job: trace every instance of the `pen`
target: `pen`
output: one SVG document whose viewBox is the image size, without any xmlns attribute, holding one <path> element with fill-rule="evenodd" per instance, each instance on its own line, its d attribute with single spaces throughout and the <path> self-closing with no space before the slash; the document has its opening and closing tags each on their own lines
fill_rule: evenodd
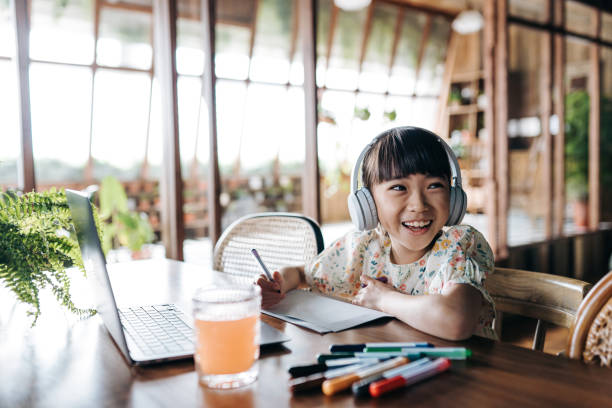
<svg viewBox="0 0 612 408">
<path fill-rule="evenodd" d="M 383 350 L 382 348 L 375 348 L 372 350 L 369 348 L 364 348 L 365 351 L 360 353 L 354 353 L 354 357 L 367 357 L 368 355 L 372 357 L 390 357 L 401 356 L 418 353 L 422 356 L 435 357 L 444 357 L 456 360 L 463 360 L 469 358 L 472 354 L 471 350 L 461 347 L 441 347 L 439 348 L 387 348 Z"/>
<path fill-rule="evenodd" d="M 334 344 L 330 346 L 330 352 L 334 353 L 339 352 L 362 352 L 366 348 L 388 347 L 409 348 L 433 347 L 432 343 L 422 342 L 389 342 L 387 343 L 375 343 L 353 344 Z"/>
<path fill-rule="evenodd" d="M 316 364 L 296 366 L 293 366 L 288 369 L 289 374 L 293 377 L 299 377 L 308 376 L 317 373 L 322 372 L 327 370 L 327 365 L 320 363 Z"/>
<path fill-rule="evenodd" d="M 334 378 L 355 372 L 360 369 L 370 366 L 377 363 L 371 362 L 361 363 L 343 367 L 330 369 L 325 371 L 298 378 L 291 379 L 289 382 L 289 387 L 290 391 L 295 392 L 309 390 L 320 386 L 325 380 Z"/>
<path fill-rule="evenodd" d="M 410 385 L 430 377 L 447 370 L 450 366 L 450 360 L 446 358 L 439 358 L 410 372 L 390 378 L 385 379 L 372 383 L 369 387 L 370 393 L 373 397 L 377 397 L 387 392 L 391 391 L 400 387 Z"/>
<path fill-rule="evenodd" d="M 408 359 L 404 357 L 399 357 L 382 362 L 371 367 L 365 368 L 350 374 L 332 379 L 326 380 L 322 383 L 322 389 L 324 394 L 330 396 L 351 386 L 355 382 L 365 378 L 369 376 L 381 373 L 390 369 L 407 363 Z"/>
<path fill-rule="evenodd" d="M 362 357 L 358 358 L 352 357 L 347 358 L 327 360 L 323 363 L 328 367 L 336 367 L 349 365 L 367 362 L 379 362 L 382 360 L 377 357 Z"/>
<path fill-rule="evenodd" d="M 252 250 L 251 248 L 251 252 L 262 268 L 269 281 L 273 282 L 274 280 L 271 274 L 259 255 L 257 250 L 253 248 Z"/>
<path fill-rule="evenodd" d="M 399 375 L 405 375 L 409 372 L 419 368 L 425 364 L 429 363 L 431 360 L 426 357 L 420 359 L 398 367 L 391 369 L 380 374 L 376 374 L 365 378 L 352 384 L 352 391 L 355 396 L 359 397 L 369 395 L 369 386 L 370 384 L 380 380 L 393 377 Z"/>
<path fill-rule="evenodd" d="M 410 360 L 414 360 L 421 357 L 420 351 L 411 351 L 413 352 L 401 353 L 398 352 L 396 356 L 391 356 L 388 352 L 375 354 L 370 353 L 358 352 L 341 352 L 330 354 L 321 354 L 317 355 L 317 363 L 324 363 L 329 360 L 344 359 L 353 357 L 364 358 L 376 358 L 385 357 L 387 358 L 399 356 L 404 356 L 410 359 Z"/>
</svg>

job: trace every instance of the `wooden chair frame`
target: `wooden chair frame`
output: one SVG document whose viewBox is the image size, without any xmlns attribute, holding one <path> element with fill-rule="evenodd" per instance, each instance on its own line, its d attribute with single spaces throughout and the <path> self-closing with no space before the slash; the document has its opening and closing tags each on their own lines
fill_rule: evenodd
<svg viewBox="0 0 612 408">
<path fill-rule="evenodd" d="M 485 286 L 494 300 L 497 312 L 496 325 L 496 332 L 501 336 L 501 322 L 504 312 L 533 318 L 538 320 L 533 342 L 532 349 L 542 351 L 544 345 L 546 330 L 545 322 L 551 323 L 565 327 L 571 327 L 575 320 L 578 308 L 591 286 L 589 283 L 575 279 L 549 274 L 513 269 L 496 267 L 494 273 L 487 278 Z"/>
</svg>

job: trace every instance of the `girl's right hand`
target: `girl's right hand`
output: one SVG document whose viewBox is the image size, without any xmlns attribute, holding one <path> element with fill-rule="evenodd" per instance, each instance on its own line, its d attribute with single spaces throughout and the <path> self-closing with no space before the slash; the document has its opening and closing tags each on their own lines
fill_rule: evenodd
<svg viewBox="0 0 612 408">
<path fill-rule="evenodd" d="M 269 308 L 279 303 L 286 295 L 280 290 L 283 285 L 283 278 L 279 271 L 274 271 L 273 276 L 273 281 L 268 280 L 268 279 L 265 275 L 261 274 L 255 283 L 261 287 L 262 304 L 262 308 L 265 309 Z"/>
</svg>

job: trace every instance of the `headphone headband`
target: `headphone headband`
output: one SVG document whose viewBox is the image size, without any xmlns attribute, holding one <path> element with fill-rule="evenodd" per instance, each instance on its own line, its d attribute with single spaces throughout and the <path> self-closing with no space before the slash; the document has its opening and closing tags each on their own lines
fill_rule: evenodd
<svg viewBox="0 0 612 408">
<path fill-rule="evenodd" d="M 451 175 L 451 187 L 462 187 L 462 181 L 460 168 L 456 156 L 448 144 L 439 136 L 432 132 L 425 129 L 409 126 L 405 126 L 403 127 L 398 127 L 391 130 L 399 130 L 397 131 L 412 129 L 424 132 L 436 138 L 436 139 L 443 147 L 449 160 Z M 361 169 L 363 160 L 366 154 L 369 150 L 379 139 L 381 137 L 389 133 L 389 130 L 388 130 L 378 135 L 368 144 L 364 148 L 359 155 L 355 164 L 351 177 L 351 194 L 355 193 L 358 189 L 359 172 Z"/>
</svg>

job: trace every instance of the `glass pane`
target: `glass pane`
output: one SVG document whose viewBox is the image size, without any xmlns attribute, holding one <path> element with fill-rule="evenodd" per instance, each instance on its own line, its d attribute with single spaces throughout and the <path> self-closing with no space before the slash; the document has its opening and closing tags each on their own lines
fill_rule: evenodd
<svg viewBox="0 0 612 408">
<path fill-rule="evenodd" d="M 216 40 L 215 73 L 220 78 L 227 78 L 244 80 L 248 78 L 249 60 L 249 51 L 250 31 L 247 27 L 243 27 L 217 23 L 216 26 Z"/>
<path fill-rule="evenodd" d="M 150 69 L 152 64 L 151 13 L 103 7 L 100 14 L 100 20 L 99 37 L 97 47 L 97 62 L 101 65 L 115 67 L 127 67 L 143 69 Z"/>
<path fill-rule="evenodd" d="M 17 181 L 17 162 L 19 154 L 20 143 L 19 142 L 20 134 L 19 130 L 17 90 L 17 79 L 16 70 L 13 62 L 9 60 L 0 60 L 0 89 L 4 90 L 0 94 L 0 143 L 2 147 L 0 150 L 0 191 L 5 190 L 10 187 L 16 187 Z"/>
<path fill-rule="evenodd" d="M 612 42 L 612 14 L 604 12 L 602 12 L 601 15 L 601 38 L 606 41 Z"/>
<path fill-rule="evenodd" d="M 177 40 L 176 61 L 178 74 L 197 75 L 202 75 L 204 58 L 203 47 L 203 40 L 202 25 L 200 21 L 183 18 L 179 18 L 177 22 Z"/>
<path fill-rule="evenodd" d="M 539 46 L 545 39 L 541 31 L 517 25 L 510 25 L 509 30 L 508 110 L 509 186 L 508 239 L 509 245 L 514 245 L 543 240 L 545 232 L 544 216 L 550 203 L 544 195 L 543 162 L 543 139 L 541 134 L 540 111 L 541 99 L 540 99 L 542 55 Z"/>
<path fill-rule="evenodd" d="M 419 48 L 425 23 L 427 18 L 425 14 L 408 9 L 404 18 L 394 64 L 391 75 L 389 85 L 389 92 L 396 94 L 406 94 L 410 95 L 414 93 L 416 82 L 416 70 Z"/>
<path fill-rule="evenodd" d="M 588 203 L 588 165 L 589 151 L 588 146 L 590 101 L 588 92 L 590 77 L 590 45 L 582 41 L 566 38 L 565 99 L 565 161 L 566 215 L 565 229 L 567 233 L 579 228 L 587 227 L 588 219 L 587 209 Z"/>
<path fill-rule="evenodd" d="M 30 69 L 31 87 L 32 133 L 37 186 L 41 187 L 46 183 L 74 181 L 83 180 L 85 165 L 88 159 L 89 149 L 90 115 L 92 74 L 89 68 L 33 63 Z"/>
<path fill-rule="evenodd" d="M 547 7 L 548 0 L 510 0 L 508 6 L 509 15 L 523 18 L 532 21 L 544 23 L 548 22 Z"/>
<path fill-rule="evenodd" d="M 251 79 L 258 81 L 277 83 L 288 83 L 290 67 L 289 55 L 291 43 L 293 5 L 293 1 L 281 0 L 259 0 L 253 56 L 251 61 L 250 74 Z"/>
<path fill-rule="evenodd" d="M 141 165 L 144 158 L 148 116 L 149 110 L 150 86 L 151 82 L 148 74 L 141 73 L 100 70 L 95 74 L 92 150 L 93 159 L 95 159 L 94 174 L 96 178 L 100 178 L 107 174 L 114 174 L 123 180 L 134 178 L 139 174 Z"/>
<path fill-rule="evenodd" d="M 596 36 L 595 27 L 596 29 L 594 8 L 580 3 L 568 0 L 565 4 L 566 6 L 565 12 L 566 20 L 566 29 L 576 33 Z"/>
<path fill-rule="evenodd" d="M 198 118 L 200 110 L 201 90 L 201 79 L 190 77 L 179 77 L 177 85 L 178 97 L 179 121 L 179 141 L 183 178 L 189 178 L 190 167 L 193 162 L 196 151 L 196 144 L 198 133 Z"/>
<path fill-rule="evenodd" d="M 32 0 L 30 43 L 30 56 L 34 59 L 50 61 L 92 64 L 94 55 L 93 1 L 69 0 L 62 1 L 50 0 Z"/>
<path fill-rule="evenodd" d="M 371 30 L 369 37 L 365 56 L 359 80 L 359 89 L 368 91 L 383 92 L 387 90 L 389 67 L 397 18 L 398 7 L 382 3 L 375 6 Z"/>
<path fill-rule="evenodd" d="M 239 158 L 239 148 L 245 129 L 244 124 L 244 120 L 246 105 L 246 84 L 242 82 L 227 81 L 219 80 L 217 83 L 216 97 L 217 113 L 218 153 L 219 167 L 222 175 L 227 175 L 232 174 Z"/>
<path fill-rule="evenodd" d="M 11 14 L 8 1 L 2 0 L 0 3 L 0 57 L 12 57 L 14 54 L 14 31 L 13 27 Z"/>
<path fill-rule="evenodd" d="M 612 221 L 612 207 L 608 204 L 612 202 L 612 160 L 610 159 L 612 156 L 612 48 L 606 47 L 601 47 L 602 66 L 601 71 L 602 75 L 601 92 L 600 132 L 601 141 L 600 160 L 601 170 L 600 177 L 601 199 L 600 205 L 601 211 L 601 220 L 609 222 Z"/>
<path fill-rule="evenodd" d="M 353 90 L 357 87 L 359 63 L 361 45 L 363 34 L 363 30 L 367 13 L 367 7 L 362 10 L 351 12 L 340 10 L 338 14 L 329 64 L 328 70 L 326 74 L 326 86 L 330 88 Z"/>
<path fill-rule="evenodd" d="M 450 22 L 446 18 L 439 16 L 433 17 L 431 31 L 426 46 L 416 85 L 416 95 L 435 95 L 439 94 L 444 71 L 445 57 L 450 31 Z"/>
</svg>

